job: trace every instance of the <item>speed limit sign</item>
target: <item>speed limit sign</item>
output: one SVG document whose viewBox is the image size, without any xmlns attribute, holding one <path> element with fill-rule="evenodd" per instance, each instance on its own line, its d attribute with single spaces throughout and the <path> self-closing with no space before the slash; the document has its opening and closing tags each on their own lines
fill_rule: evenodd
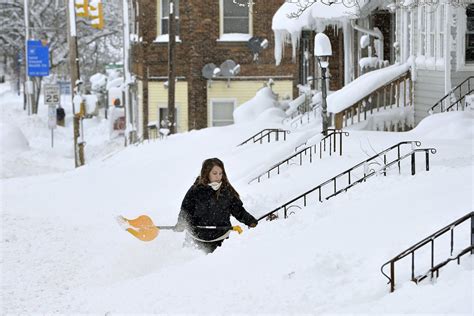
<svg viewBox="0 0 474 316">
<path fill-rule="evenodd" d="M 58 105 L 60 102 L 60 86 L 56 84 L 44 84 L 44 104 L 47 105 Z"/>
</svg>

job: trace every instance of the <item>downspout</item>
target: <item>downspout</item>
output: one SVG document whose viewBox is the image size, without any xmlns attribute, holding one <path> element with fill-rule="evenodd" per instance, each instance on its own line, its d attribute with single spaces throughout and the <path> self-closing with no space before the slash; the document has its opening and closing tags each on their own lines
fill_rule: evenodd
<svg viewBox="0 0 474 316">
<path fill-rule="evenodd" d="M 382 32 L 376 26 L 373 30 L 367 29 L 356 24 L 355 19 L 351 19 L 351 24 L 352 28 L 363 33 L 373 36 L 378 39 L 379 39 L 379 46 L 377 50 L 379 54 L 379 59 L 383 61 L 384 59 L 383 45 L 384 39 Z"/>
</svg>

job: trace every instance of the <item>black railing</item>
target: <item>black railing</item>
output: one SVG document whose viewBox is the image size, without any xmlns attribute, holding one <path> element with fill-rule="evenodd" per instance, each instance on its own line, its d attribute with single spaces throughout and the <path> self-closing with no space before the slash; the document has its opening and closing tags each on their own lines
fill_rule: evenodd
<svg viewBox="0 0 474 316">
<path fill-rule="evenodd" d="M 299 114 L 299 115 L 296 120 L 296 116 L 292 118 L 290 125 L 292 128 L 296 128 L 309 124 L 313 119 L 313 117 L 316 118 L 318 113 L 317 109 L 320 107 L 321 103 L 314 103 L 312 104 L 311 105 L 311 110 L 304 113 Z"/>
<path fill-rule="evenodd" d="M 418 149 L 414 148 L 421 146 L 421 142 L 417 141 L 404 141 L 390 147 L 382 151 L 368 159 L 324 182 L 284 204 L 260 217 L 258 220 L 265 218 L 283 209 L 285 219 L 287 217 L 289 208 L 294 207 L 293 203 L 303 200 L 303 206 L 306 208 L 310 193 L 316 193 L 318 196 L 318 201 L 323 202 L 323 188 L 329 185 L 333 187 L 332 193 L 324 197 L 325 200 L 335 196 L 345 191 L 359 183 L 364 182 L 369 178 L 378 173 L 386 175 L 389 168 L 394 165 L 398 165 L 399 174 L 401 171 L 401 161 L 408 157 L 411 157 L 411 174 L 414 175 L 416 171 L 416 167 L 415 152 L 425 152 L 426 171 L 429 171 L 429 153 L 436 154 L 436 148 Z M 338 189 L 338 184 L 342 183 L 337 180 L 345 176 L 347 177 L 347 185 L 340 189 Z M 411 145 L 411 149 L 409 153 L 402 155 L 401 150 L 401 146 L 406 145 Z M 355 176 L 354 171 L 359 168 L 363 168 L 363 173 L 361 177 L 354 181 Z M 390 153 L 396 150 L 396 158 L 388 163 L 387 158 Z M 375 164 L 381 166 L 378 170 L 371 167 Z M 383 163 L 376 160 L 379 158 L 383 159 Z"/>
<path fill-rule="evenodd" d="M 454 106 L 456 110 L 457 111 L 461 110 L 459 109 L 464 110 L 465 108 L 465 102 L 464 102 L 467 95 L 469 95 L 474 92 L 474 89 L 471 89 L 471 90 L 456 101 L 449 106 L 446 110 L 447 111 L 448 111 L 454 110 Z"/>
<path fill-rule="evenodd" d="M 391 293 L 395 290 L 395 263 L 400 260 L 409 255 L 411 255 L 411 281 L 417 283 L 429 276 L 434 277 L 435 273 L 437 278 L 439 275 L 439 269 L 451 261 L 456 260 L 460 263 L 460 258 L 464 255 L 468 253 L 474 254 L 474 212 L 471 212 L 466 215 L 429 236 L 401 253 L 385 263 L 381 267 L 381 272 L 389 281 Z M 463 249 L 456 254 L 453 254 L 454 248 L 454 228 L 471 218 L 471 239 L 470 246 Z M 415 251 L 428 244 L 430 244 L 431 252 L 431 268 L 425 273 L 415 277 Z M 435 239 L 450 231 L 450 257 L 442 262 L 435 264 Z M 390 264 L 390 277 L 384 271 L 384 267 Z"/>
<path fill-rule="evenodd" d="M 268 142 L 270 142 L 272 133 L 273 134 L 275 134 L 275 141 L 279 141 L 280 139 L 280 134 L 283 134 L 283 140 L 287 141 L 286 140 L 286 134 L 289 134 L 290 132 L 289 130 L 275 129 L 265 129 L 261 131 L 252 136 L 236 146 L 240 146 L 245 144 L 251 141 L 253 141 L 253 143 L 260 142 L 261 145 L 263 141 L 266 138 Z"/>
<path fill-rule="evenodd" d="M 474 91 L 474 76 L 470 76 L 454 88 L 434 105 L 430 109 L 428 112 L 431 114 L 435 113 L 439 108 L 439 112 L 443 112 L 453 110 L 456 105 L 456 110 L 459 110 L 459 106 L 460 104 L 463 110 L 464 108 L 462 101 L 465 99 L 466 95 L 468 95 Z M 452 102 L 453 98 L 456 101 Z"/>
<path fill-rule="evenodd" d="M 300 167 L 303 163 L 303 156 L 309 156 L 309 162 L 312 163 L 313 159 L 313 155 L 316 156 L 318 146 L 319 148 L 319 158 L 322 159 L 323 150 L 325 153 L 328 147 L 330 156 L 337 151 L 337 148 L 339 148 L 339 154 L 342 155 L 343 146 L 342 139 L 343 133 L 345 136 L 349 136 L 349 133 L 338 130 L 332 129 L 328 129 L 326 133 L 331 131 L 331 133 L 323 137 L 319 143 L 314 145 L 305 147 L 289 157 L 279 162 L 271 167 L 266 171 L 254 178 L 249 181 L 249 184 L 257 179 L 259 183 L 261 179 L 266 173 L 268 179 L 270 178 L 272 171 L 276 170 L 277 174 L 280 174 L 280 167 L 285 164 L 290 165 L 292 159 L 296 158 L 299 162 Z M 337 146 L 337 140 L 339 134 L 339 146 Z"/>
</svg>

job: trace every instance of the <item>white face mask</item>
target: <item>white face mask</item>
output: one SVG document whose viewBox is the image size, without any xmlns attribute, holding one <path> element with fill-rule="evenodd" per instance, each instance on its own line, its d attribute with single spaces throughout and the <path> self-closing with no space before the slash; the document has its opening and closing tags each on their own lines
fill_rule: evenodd
<svg viewBox="0 0 474 316">
<path fill-rule="evenodd" d="M 212 182 L 208 184 L 208 185 L 212 187 L 213 190 L 217 191 L 220 187 L 222 183 L 223 182 Z"/>
</svg>

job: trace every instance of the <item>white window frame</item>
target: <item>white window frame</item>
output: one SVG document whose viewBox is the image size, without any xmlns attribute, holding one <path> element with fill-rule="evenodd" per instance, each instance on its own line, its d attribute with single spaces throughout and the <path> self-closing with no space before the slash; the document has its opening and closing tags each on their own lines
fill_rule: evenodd
<svg viewBox="0 0 474 316">
<path fill-rule="evenodd" d="M 420 56 L 426 56 L 427 45 L 426 44 L 426 19 L 427 21 L 425 6 L 419 6 L 418 9 L 418 45 L 418 51 L 417 55 Z"/>
<path fill-rule="evenodd" d="M 158 43 L 162 42 L 166 42 L 166 44 L 169 40 L 169 33 L 163 34 L 162 29 L 162 20 L 164 19 L 168 20 L 168 17 L 163 17 L 163 0 L 158 0 L 159 10 L 159 15 L 157 19 L 157 33 L 158 35 L 154 42 L 158 42 Z M 179 35 L 178 33 L 175 38 L 177 42 L 181 42 Z M 179 6 L 175 6 L 175 12 L 179 12 Z M 179 21 L 178 22 L 179 24 L 180 17 L 175 15 L 175 19 Z M 187 1 L 185 0 L 179 0 L 182 1 Z"/>
<path fill-rule="evenodd" d="M 162 118 L 160 116 L 160 109 L 168 109 L 168 105 L 163 103 L 159 103 L 161 104 L 158 104 L 157 115 L 157 125 L 158 129 L 162 128 L 161 123 Z M 179 114 L 179 109 L 180 105 L 179 103 L 175 103 L 176 115 L 175 114 L 176 126 L 176 130 L 177 132 L 180 126 L 179 123 L 179 118 L 178 120 Z"/>
<path fill-rule="evenodd" d="M 410 33 L 410 37 L 409 50 L 408 56 L 414 56 L 416 51 L 416 47 L 415 26 L 416 16 L 414 10 L 409 10 L 408 14 L 410 17 L 410 25 L 408 25 L 408 32 Z"/>
<path fill-rule="evenodd" d="M 440 3 L 439 6 L 437 13 L 437 22 L 436 20 L 437 28 L 437 35 L 436 35 L 438 39 L 437 54 L 438 58 L 440 58 L 444 59 L 445 42 L 446 40 L 445 36 L 446 22 L 446 9 L 445 4 Z"/>
<path fill-rule="evenodd" d="M 219 0 L 219 30 L 220 38 L 216 41 L 233 41 L 231 42 L 240 41 L 245 42 L 249 40 L 252 36 L 253 32 L 253 7 L 249 7 L 249 33 L 224 33 L 224 0 Z M 241 35 L 239 39 L 235 35 L 235 34 Z M 253 0 L 249 4 L 253 6 Z M 226 0 L 231 1 L 233 0 Z M 229 35 L 232 34 L 232 36 Z"/>
<path fill-rule="evenodd" d="M 458 45 L 456 62 L 457 66 L 456 69 L 459 71 L 474 71 L 474 63 L 466 64 L 465 59 L 465 38 L 467 30 L 467 23 L 466 8 L 451 8 L 451 10 L 455 10 L 458 17 L 457 36 L 457 45 Z"/>
<path fill-rule="evenodd" d="M 428 8 L 430 8 L 425 12 L 426 16 L 426 45 L 427 51 L 425 52 L 427 57 L 436 59 L 436 52 L 437 48 L 436 41 L 436 31 L 437 25 L 436 27 L 437 8 L 435 9 L 427 7 Z"/>
<path fill-rule="evenodd" d="M 221 102 L 229 102 L 233 103 L 233 111 L 236 109 L 237 105 L 237 99 L 235 98 L 212 98 L 211 100 L 210 98 L 209 116 L 208 127 L 214 127 L 213 123 L 214 121 L 213 113 L 214 103 Z M 234 123 L 233 116 L 232 118 L 232 119 Z"/>
</svg>

